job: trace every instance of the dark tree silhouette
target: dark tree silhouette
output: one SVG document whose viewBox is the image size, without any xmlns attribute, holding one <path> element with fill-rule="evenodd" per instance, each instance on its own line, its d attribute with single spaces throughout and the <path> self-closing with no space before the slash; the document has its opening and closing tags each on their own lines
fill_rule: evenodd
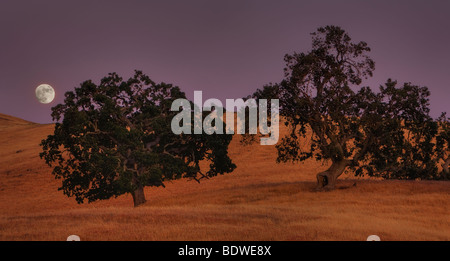
<svg viewBox="0 0 450 261">
<path fill-rule="evenodd" d="M 85 81 L 73 91 L 65 93 L 65 102 L 52 108 L 52 118 L 57 121 L 53 135 L 42 141 L 43 151 L 40 155 L 53 169 L 53 174 L 63 182 L 60 188 L 67 196 L 74 196 L 79 203 L 111 198 L 126 193 L 132 193 L 134 205 L 138 206 L 146 201 L 143 188 L 147 186 L 164 186 L 165 181 L 181 178 L 189 178 L 199 180 L 230 172 L 236 167 L 228 156 L 227 149 L 232 137 L 228 135 L 211 135 L 201 134 L 197 135 L 173 134 L 170 122 L 177 112 L 170 111 L 172 103 L 176 98 L 185 98 L 185 94 L 177 87 L 164 83 L 157 84 L 140 71 L 136 71 L 135 76 L 124 82 L 116 73 L 109 74 L 97 85 L 91 81 Z M 203 160 L 209 162 L 206 170 L 201 168 L 199 163 Z"/>
<path fill-rule="evenodd" d="M 450 179 L 450 168 L 449 170 L 450 164 L 450 120 L 444 112 L 438 120 L 439 132 L 436 139 L 436 148 L 438 159 L 441 163 L 442 171 L 441 178 L 448 180 Z"/>
<path fill-rule="evenodd" d="M 277 162 L 302 161 L 312 158 L 331 161 L 331 166 L 325 171 L 317 174 L 317 189 L 322 190 L 333 189 L 339 176 L 346 170 L 351 169 L 358 175 L 380 176 L 386 178 L 408 179 L 425 178 L 435 178 L 437 173 L 434 138 L 437 132 L 437 125 L 429 115 L 429 92 L 427 88 L 407 83 L 397 87 L 397 82 L 389 79 L 376 93 L 369 87 L 358 87 L 364 79 L 372 76 L 376 63 L 367 55 L 370 50 L 366 42 L 354 42 L 344 30 L 336 26 L 326 26 L 318 29 L 312 36 L 312 50 L 306 53 L 296 53 L 286 56 L 285 79 L 277 84 L 270 84 L 253 94 L 254 98 L 271 98 L 278 97 L 280 101 L 280 111 L 290 132 L 277 145 L 278 155 Z M 301 145 L 304 139 L 311 141 L 307 147 Z"/>
</svg>

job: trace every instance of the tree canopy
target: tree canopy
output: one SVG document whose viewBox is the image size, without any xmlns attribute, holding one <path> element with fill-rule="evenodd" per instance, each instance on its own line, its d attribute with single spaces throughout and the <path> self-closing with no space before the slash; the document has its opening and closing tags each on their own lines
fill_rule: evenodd
<svg viewBox="0 0 450 261">
<path fill-rule="evenodd" d="M 52 108 L 52 116 L 56 123 L 54 133 L 41 142 L 44 151 L 40 155 L 53 170 L 55 177 L 62 180 L 61 190 L 68 196 L 74 196 L 79 203 L 111 198 L 130 192 L 133 196 L 134 205 L 138 206 L 146 201 L 143 189 L 146 186 L 164 186 L 165 181 L 181 178 L 187 178 L 199 181 L 204 178 L 208 178 L 233 171 L 236 167 L 228 156 L 227 149 L 232 137 L 228 135 L 212 135 L 200 134 L 196 135 L 174 134 L 171 129 L 171 121 L 176 113 L 171 111 L 172 102 L 179 98 L 186 98 L 179 88 L 170 84 L 154 82 L 139 70 L 130 79 L 124 80 L 115 73 L 111 73 L 97 84 L 89 80 L 84 82 L 74 90 L 66 93 L 64 102 Z M 205 161 L 204 167 L 199 163 Z"/>
<path fill-rule="evenodd" d="M 375 92 L 369 87 L 360 87 L 364 80 L 372 76 L 375 69 L 375 63 L 369 56 L 370 48 L 366 42 L 354 42 L 346 31 L 337 26 L 319 27 L 312 35 L 312 49 L 308 52 L 287 54 L 284 59 L 286 63 L 284 79 L 279 83 L 266 85 L 252 95 L 256 98 L 279 98 L 281 114 L 289 131 L 277 146 L 278 162 L 301 161 L 311 158 L 331 161 L 330 169 L 317 174 L 318 189 L 333 189 L 339 176 L 345 171 L 351 169 L 358 175 L 364 175 L 403 179 L 431 179 L 439 177 L 436 154 L 444 149 L 445 134 L 440 138 L 442 146 L 436 146 L 436 136 L 438 132 L 438 124 L 429 116 L 429 88 L 408 83 L 401 85 L 390 79 Z M 309 145 L 304 147 L 304 140 L 309 140 Z"/>
</svg>

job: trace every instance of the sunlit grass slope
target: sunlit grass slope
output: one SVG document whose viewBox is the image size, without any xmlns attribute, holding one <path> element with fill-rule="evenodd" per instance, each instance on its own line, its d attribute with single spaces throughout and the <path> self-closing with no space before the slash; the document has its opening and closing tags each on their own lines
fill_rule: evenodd
<svg viewBox="0 0 450 261">
<path fill-rule="evenodd" d="M 315 174 L 327 167 L 320 162 L 310 161 L 300 164 L 275 164 L 276 152 L 274 146 L 262 146 L 258 144 L 243 147 L 239 142 L 240 136 L 235 136 L 230 147 L 230 155 L 238 167 L 233 173 L 207 180 L 199 184 L 195 181 L 179 180 L 167 184 L 166 188 L 146 188 L 147 203 L 134 209 L 130 194 L 113 199 L 89 204 L 78 205 L 73 198 L 68 198 L 57 190 L 61 180 L 55 180 L 50 169 L 39 157 L 39 142 L 53 131 L 54 126 L 31 123 L 0 113 L 0 240 L 66 240 L 67 236 L 74 234 L 79 235 L 82 240 L 365 240 L 369 235 L 376 234 L 383 240 L 450 240 L 450 183 L 433 181 L 387 181 L 367 179 L 356 179 L 349 173 L 342 176 L 335 192 L 314 192 Z"/>
</svg>

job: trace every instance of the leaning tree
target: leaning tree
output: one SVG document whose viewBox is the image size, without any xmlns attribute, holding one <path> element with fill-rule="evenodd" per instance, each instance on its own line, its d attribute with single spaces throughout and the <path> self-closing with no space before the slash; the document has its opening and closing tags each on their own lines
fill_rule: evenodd
<svg viewBox="0 0 450 261">
<path fill-rule="evenodd" d="M 376 63 L 367 55 L 370 50 L 366 42 L 354 42 L 344 30 L 336 26 L 326 26 L 318 29 L 312 36 L 312 48 L 309 52 L 289 54 L 285 56 L 285 78 L 280 83 L 268 85 L 253 94 L 256 99 L 277 97 L 280 101 L 280 114 L 283 118 L 288 129 L 288 134 L 277 144 L 278 162 L 298 162 L 311 158 L 331 161 L 330 167 L 325 171 L 317 174 L 317 188 L 321 190 L 333 189 L 339 176 L 346 170 L 352 170 L 358 175 L 380 176 L 386 178 L 411 179 L 436 177 L 436 158 L 431 157 L 435 149 L 434 139 L 438 125 L 430 118 L 428 106 L 430 93 L 427 88 L 408 83 L 398 86 L 396 81 L 388 80 L 376 93 L 369 87 L 360 87 L 363 80 L 372 76 Z M 310 141 L 308 145 L 304 145 L 304 140 Z"/>
<path fill-rule="evenodd" d="M 91 81 L 85 81 L 73 91 L 66 92 L 64 102 L 52 108 L 52 117 L 56 121 L 54 133 L 41 142 L 44 151 L 40 155 L 53 170 L 55 177 L 62 180 L 61 190 L 68 196 L 74 196 L 79 203 L 111 198 L 127 193 L 132 195 L 135 207 L 146 202 L 143 187 L 148 186 L 164 186 L 165 181 L 182 178 L 199 180 L 230 172 L 236 167 L 228 156 L 227 149 L 232 137 L 228 135 L 212 135 L 200 134 L 194 135 L 174 134 L 171 129 L 171 121 L 177 112 L 171 111 L 172 102 L 179 98 L 186 98 L 179 88 L 170 84 L 154 82 L 140 71 L 136 71 L 133 77 L 125 81 L 115 73 L 108 74 L 98 85 Z"/>
</svg>

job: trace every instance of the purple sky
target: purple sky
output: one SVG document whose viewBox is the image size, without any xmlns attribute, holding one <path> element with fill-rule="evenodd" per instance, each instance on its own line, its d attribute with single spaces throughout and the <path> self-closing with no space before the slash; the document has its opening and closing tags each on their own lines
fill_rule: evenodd
<svg viewBox="0 0 450 261">
<path fill-rule="evenodd" d="M 203 90 L 203 100 L 208 98 L 231 99 L 244 97 L 270 82 L 277 82 L 282 79 L 284 66 L 283 57 L 286 53 L 309 51 L 311 43 L 310 34 L 320 26 L 337 25 L 345 29 L 355 41 L 365 40 L 372 49 L 371 56 L 376 62 L 375 76 L 364 84 L 376 87 L 390 77 L 402 83 L 406 81 L 430 87 L 432 115 L 437 117 L 442 110 L 450 113 L 450 1 L 379 1 L 267 1 L 257 0 L 195 1 L 131 1 L 83 1 L 42 1 L 0 0 L 0 112 L 38 123 L 51 123 L 51 107 L 63 101 L 63 94 L 85 80 L 91 79 L 97 82 L 109 72 L 116 72 L 125 78 L 130 77 L 135 69 L 140 69 L 155 81 L 162 81 L 178 85 L 192 99 L 194 90 Z M 34 90 L 40 83 L 48 83 L 56 89 L 56 98 L 52 103 L 45 105 L 37 101 Z"/>
</svg>

